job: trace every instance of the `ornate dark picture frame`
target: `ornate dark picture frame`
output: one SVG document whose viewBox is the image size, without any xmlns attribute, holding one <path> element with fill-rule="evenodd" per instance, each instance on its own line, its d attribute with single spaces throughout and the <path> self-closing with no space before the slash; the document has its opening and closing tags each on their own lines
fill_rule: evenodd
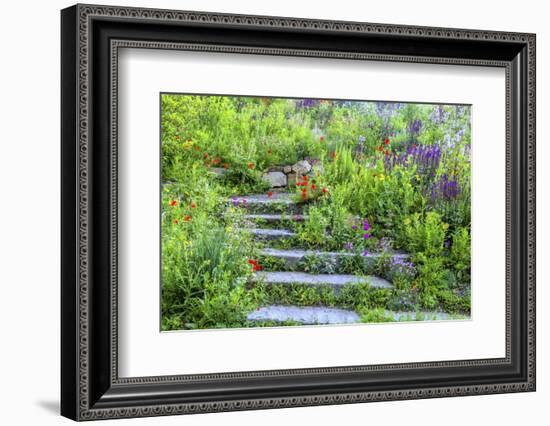
<svg viewBox="0 0 550 426">
<path fill-rule="evenodd" d="M 517 33 L 220 14 L 86 5 L 76 5 L 61 11 L 62 91 L 61 143 L 62 189 L 61 376 L 61 414 L 75 420 L 85 420 L 377 401 L 528 391 L 535 391 L 535 35 Z M 421 363 L 331 367 L 311 369 L 151 377 L 119 378 L 117 364 L 117 52 L 120 47 L 191 50 L 354 59 L 500 67 L 506 70 L 506 306 L 506 354 L 504 358 Z"/>
</svg>

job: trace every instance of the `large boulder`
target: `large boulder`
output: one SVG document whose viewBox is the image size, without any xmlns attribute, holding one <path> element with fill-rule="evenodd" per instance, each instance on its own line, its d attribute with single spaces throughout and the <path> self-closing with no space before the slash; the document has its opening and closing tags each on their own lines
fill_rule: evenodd
<svg viewBox="0 0 550 426">
<path fill-rule="evenodd" d="M 298 162 L 292 166 L 292 171 L 298 175 L 304 175 L 308 174 L 311 170 L 312 168 L 311 164 L 307 161 L 303 160 Z"/>
<path fill-rule="evenodd" d="M 269 183 L 272 188 L 283 187 L 287 186 L 287 178 L 285 174 L 279 171 L 273 171 L 275 172 L 270 172 L 266 173 L 262 176 L 262 180 L 267 181 L 265 182 Z"/>
</svg>

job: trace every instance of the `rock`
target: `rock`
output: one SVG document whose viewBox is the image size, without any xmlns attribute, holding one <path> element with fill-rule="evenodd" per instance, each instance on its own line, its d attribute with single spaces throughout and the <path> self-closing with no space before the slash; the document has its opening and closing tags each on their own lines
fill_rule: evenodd
<svg viewBox="0 0 550 426">
<path fill-rule="evenodd" d="M 212 173 L 213 173 L 218 176 L 223 176 L 226 172 L 227 174 L 227 170 L 223 168 L 212 167 L 208 170 Z"/>
<path fill-rule="evenodd" d="M 298 162 L 292 166 L 292 171 L 299 175 L 304 175 L 310 172 L 311 168 L 312 168 L 311 164 L 307 161 L 303 160 Z"/>
<path fill-rule="evenodd" d="M 278 305 L 263 306 L 246 317 L 250 321 L 272 321 L 282 323 L 286 321 L 294 321 L 303 324 L 313 325 L 314 324 L 336 324 L 355 323 L 360 322 L 360 318 L 358 314 L 353 311 L 335 308 L 321 307 L 302 307 Z"/>
<path fill-rule="evenodd" d="M 285 187 L 287 184 L 287 178 L 285 174 L 279 171 L 272 171 L 274 172 L 269 172 L 263 175 L 262 178 L 265 181 L 269 183 L 271 187 L 275 188 L 280 187 Z"/>
<path fill-rule="evenodd" d="M 283 171 L 286 175 L 287 174 L 291 173 L 292 169 L 292 166 L 286 165 L 288 166 L 284 166 Z"/>
<path fill-rule="evenodd" d="M 275 166 L 271 166 L 268 168 L 268 172 L 283 172 L 284 167 L 283 166 L 279 166 L 273 165 Z"/>
<path fill-rule="evenodd" d="M 393 286 L 390 282 L 380 277 L 374 276 L 368 276 L 362 277 L 357 275 L 345 274 L 312 274 L 301 272 L 295 272 L 280 271 L 276 272 L 263 272 L 257 273 L 254 277 L 255 282 L 262 280 L 268 285 L 285 285 L 302 284 L 314 287 L 319 286 L 330 286 L 337 292 L 347 285 L 356 285 L 362 282 L 368 282 L 372 287 L 383 288 L 392 288 Z"/>
</svg>

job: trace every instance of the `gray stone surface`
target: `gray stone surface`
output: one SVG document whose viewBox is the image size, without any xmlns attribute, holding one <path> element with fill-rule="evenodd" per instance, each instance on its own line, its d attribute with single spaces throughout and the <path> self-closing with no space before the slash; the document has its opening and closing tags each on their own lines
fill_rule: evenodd
<svg viewBox="0 0 550 426">
<path fill-rule="evenodd" d="M 312 168 L 311 164 L 307 161 L 303 160 L 298 162 L 292 166 L 292 171 L 297 174 L 300 175 L 304 175 L 310 172 Z"/>
<path fill-rule="evenodd" d="M 305 257 L 314 255 L 332 258 L 338 262 L 345 257 L 355 256 L 353 253 L 345 252 L 323 252 L 311 250 L 291 249 L 286 250 L 282 249 L 264 248 L 261 252 L 261 254 L 284 259 L 288 267 L 289 266 L 295 265 Z M 383 254 L 378 252 L 369 253 L 363 258 L 374 261 Z M 408 254 L 400 252 L 390 253 L 395 258 L 401 258 L 405 259 L 409 257 Z"/>
<path fill-rule="evenodd" d="M 227 174 L 227 170 L 223 168 L 213 167 L 212 167 L 208 169 L 211 173 L 213 173 L 218 176 L 223 176 L 226 172 Z"/>
<path fill-rule="evenodd" d="M 271 239 L 286 238 L 291 237 L 295 235 L 294 233 L 288 230 L 280 229 L 249 229 L 249 232 L 255 236 L 262 239 L 266 239 L 270 240 Z"/>
<path fill-rule="evenodd" d="M 302 307 L 277 305 L 261 307 L 261 308 L 249 314 L 246 318 L 251 321 L 269 321 L 282 322 L 292 320 L 304 324 L 333 324 L 356 323 L 360 320 L 359 316 L 353 311 L 335 308 L 319 307 Z"/>
<path fill-rule="evenodd" d="M 251 214 L 247 215 L 244 215 L 244 218 L 248 220 L 260 220 L 268 222 L 279 222 L 283 220 L 283 215 L 281 214 Z M 295 214 L 286 214 L 284 217 L 285 220 L 294 221 L 303 221 L 307 219 L 307 215 Z"/>
<path fill-rule="evenodd" d="M 288 166 L 284 166 L 283 171 L 286 175 L 287 174 L 291 173 L 292 169 L 292 166 L 286 165 Z"/>
<path fill-rule="evenodd" d="M 236 196 L 228 198 L 228 203 L 232 203 L 233 198 L 238 201 L 240 206 L 244 200 L 245 204 L 254 205 L 284 204 L 290 205 L 294 204 L 291 198 L 291 194 L 284 192 L 274 192 L 270 198 L 267 194 L 262 194 L 242 196 Z"/>
<path fill-rule="evenodd" d="M 394 321 L 400 321 L 404 322 L 409 321 L 438 321 L 455 319 L 458 320 L 465 320 L 470 318 L 463 315 L 454 315 L 448 314 L 444 312 L 434 311 L 419 311 L 418 313 L 413 311 L 408 312 L 404 311 L 386 311 L 385 312 L 387 316 L 393 316 Z"/>
<path fill-rule="evenodd" d="M 328 285 L 337 290 L 349 284 L 356 284 L 367 281 L 371 286 L 381 288 L 393 288 L 392 284 L 388 281 L 382 278 L 374 276 L 367 276 L 363 277 L 354 275 L 342 274 L 312 274 L 301 272 L 282 272 L 259 272 L 255 274 L 255 280 L 263 280 L 266 284 L 275 285 L 283 285 L 302 284 L 314 286 Z"/>
<path fill-rule="evenodd" d="M 266 182 L 273 188 L 285 187 L 287 184 L 287 178 L 285 174 L 283 172 L 279 171 L 272 171 L 267 173 L 262 176 L 262 180 Z"/>
</svg>

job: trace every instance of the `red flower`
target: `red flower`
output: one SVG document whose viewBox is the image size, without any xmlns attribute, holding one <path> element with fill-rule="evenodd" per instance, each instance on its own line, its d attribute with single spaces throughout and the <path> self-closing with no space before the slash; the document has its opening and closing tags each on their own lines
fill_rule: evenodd
<svg viewBox="0 0 550 426">
<path fill-rule="evenodd" d="M 179 220 L 177 219 L 176 219 L 172 222 L 177 225 L 178 223 L 179 225 Z"/>
<path fill-rule="evenodd" d="M 389 150 L 386 149 L 385 151 L 385 155 L 388 156 L 389 156 Z"/>
<path fill-rule="evenodd" d="M 248 262 L 252 267 L 253 271 L 260 271 L 262 268 L 257 261 L 253 259 L 249 259 Z"/>
<path fill-rule="evenodd" d="M 413 149 L 416 149 L 417 147 L 416 143 L 415 145 L 414 143 L 412 146 Z"/>
<path fill-rule="evenodd" d="M 247 169 L 254 169 L 254 163 L 248 163 L 247 167 L 249 168 Z"/>
<path fill-rule="evenodd" d="M 196 208 L 196 205 L 193 201 L 191 204 L 191 208 Z"/>
<path fill-rule="evenodd" d="M 311 184 L 311 188 L 312 190 L 316 190 L 316 185 L 315 184 Z"/>
<path fill-rule="evenodd" d="M 328 193 L 328 189 L 326 188 L 322 188 L 322 193 L 324 194 Z"/>
<path fill-rule="evenodd" d="M 306 175 L 305 174 L 302 178 L 304 182 L 307 182 L 308 180 L 308 176 Z"/>
<path fill-rule="evenodd" d="M 389 137 L 388 139 L 387 137 L 384 141 L 385 146 L 386 145 L 389 145 L 390 143 Z"/>
<path fill-rule="evenodd" d="M 221 160 L 220 158 L 216 158 L 214 159 L 213 160 L 213 164 L 218 164 L 222 161 Z"/>
<path fill-rule="evenodd" d="M 204 153 L 204 157 L 206 160 L 209 156 L 208 153 Z"/>
<path fill-rule="evenodd" d="M 171 200 L 169 204 L 170 206 L 174 206 L 173 207 L 177 205 L 177 201 L 175 200 Z"/>
<path fill-rule="evenodd" d="M 186 215 L 184 219 L 186 221 L 187 221 L 191 220 L 191 216 L 190 215 Z"/>
<path fill-rule="evenodd" d="M 270 190 L 267 194 L 270 199 L 273 195 L 273 192 L 271 191 Z"/>
<path fill-rule="evenodd" d="M 319 138 L 321 142 L 325 140 L 324 136 L 320 136 L 320 138 Z"/>
</svg>

